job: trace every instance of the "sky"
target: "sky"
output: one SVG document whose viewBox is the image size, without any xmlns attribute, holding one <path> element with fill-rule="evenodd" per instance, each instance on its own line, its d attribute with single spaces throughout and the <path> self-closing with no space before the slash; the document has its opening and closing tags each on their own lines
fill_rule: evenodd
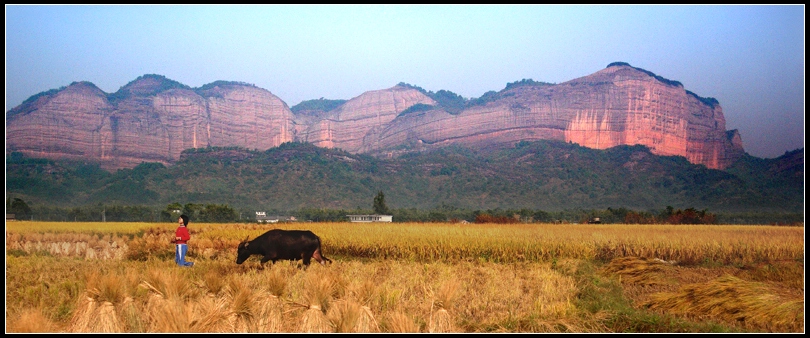
<svg viewBox="0 0 810 338">
<path fill-rule="evenodd" d="M 595 73 L 615 61 L 625 62 L 682 84 L 696 95 L 718 99 L 724 113 L 727 130 L 738 129 L 746 152 L 759 158 L 774 158 L 804 146 L 804 31 L 805 5 L 285 5 L 5 5 L 5 63 L 6 112 L 34 94 L 87 80 L 109 94 L 145 74 L 159 74 L 194 88 L 219 80 L 246 82 L 270 91 L 292 107 L 302 101 L 319 98 L 348 100 L 368 91 L 390 88 L 403 81 L 430 91 L 448 90 L 466 98 L 477 98 L 487 92 L 503 90 L 507 83 L 527 79 L 557 84 Z"/>
</svg>

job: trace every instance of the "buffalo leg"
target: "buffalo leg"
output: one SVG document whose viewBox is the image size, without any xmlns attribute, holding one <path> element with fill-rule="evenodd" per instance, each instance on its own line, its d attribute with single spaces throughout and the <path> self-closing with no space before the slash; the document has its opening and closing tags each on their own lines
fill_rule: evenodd
<svg viewBox="0 0 810 338">
<path fill-rule="evenodd" d="M 312 253 L 306 252 L 302 255 L 303 265 L 306 266 L 310 265 L 311 260 L 312 256 Z"/>
<path fill-rule="evenodd" d="M 330 262 L 332 261 L 322 255 L 320 249 L 316 249 L 314 253 L 313 254 L 313 258 L 320 263 L 320 264 L 325 265 L 325 262 Z"/>
</svg>

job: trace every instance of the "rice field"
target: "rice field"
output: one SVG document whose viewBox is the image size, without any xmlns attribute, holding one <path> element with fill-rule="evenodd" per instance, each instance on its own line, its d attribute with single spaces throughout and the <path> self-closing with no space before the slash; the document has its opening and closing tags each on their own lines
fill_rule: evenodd
<svg viewBox="0 0 810 338">
<path fill-rule="evenodd" d="M 480 332 L 595 333 L 618 332 L 804 332 L 804 228 L 767 226 L 550 224 L 356 223 L 190 224 L 189 260 L 196 262 L 192 269 L 175 266 L 172 239 L 176 223 L 79 223 L 22 221 L 6 223 L 6 332 L 108 333 L 131 332 L 361 332 L 402 333 Z M 251 239 L 273 228 L 311 230 L 322 238 L 323 253 L 334 263 L 303 268 L 299 261 L 260 265 L 257 256 L 240 265 L 235 264 L 237 243 L 247 238 Z"/>
</svg>

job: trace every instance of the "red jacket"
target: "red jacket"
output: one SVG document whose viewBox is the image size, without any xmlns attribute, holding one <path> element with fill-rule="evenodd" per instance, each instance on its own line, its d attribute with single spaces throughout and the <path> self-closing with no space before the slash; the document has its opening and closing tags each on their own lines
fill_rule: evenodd
<svg viewBox="0 0 810 338">
<path fill-rule="evenodd" d="M 180 237 L 180 240 L 176 240 L 175 244 L 186 244 L 186 242 L 190 239 L 190 235 L 186 226 L 179 226 L 176 231 L 175 236 L 176 237 Z"/>
</svg>

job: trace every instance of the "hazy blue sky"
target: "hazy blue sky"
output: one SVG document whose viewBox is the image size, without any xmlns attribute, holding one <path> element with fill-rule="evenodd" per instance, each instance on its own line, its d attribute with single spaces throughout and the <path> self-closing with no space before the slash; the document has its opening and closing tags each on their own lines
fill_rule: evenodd
<svg viewBox="0 0 810 338">
<path fill-rule="evenodd" d="M 597 72 L 617 60 L 681 83 L 697 95 L 716 98 L 722 105 L 728 128 L 740 130 L 745 150 L 753 156 L 771 158 L 804 146 L 804 5 L 747 6 L 669 5 L 625 6 L 561 5 L 454 5 L 402 5 L 178 6 L 170 5 L 124 6 L 44 5 L 30 6 L 6 5 L 6 112 L 34 94 L 87 80 L 110 94 L 143 74 L 159 74 L 195 88 L 219 80 L 247 82 L 270 91 L 291 107 L 309 98 L 350 99 L 367 91 L 389 88 L 403 81 L 431 91 L 449 90 L 469 99 L 503 89 L 507 83 L 527 78 L 543 82 L 560 83 Z"/>
</svg>

